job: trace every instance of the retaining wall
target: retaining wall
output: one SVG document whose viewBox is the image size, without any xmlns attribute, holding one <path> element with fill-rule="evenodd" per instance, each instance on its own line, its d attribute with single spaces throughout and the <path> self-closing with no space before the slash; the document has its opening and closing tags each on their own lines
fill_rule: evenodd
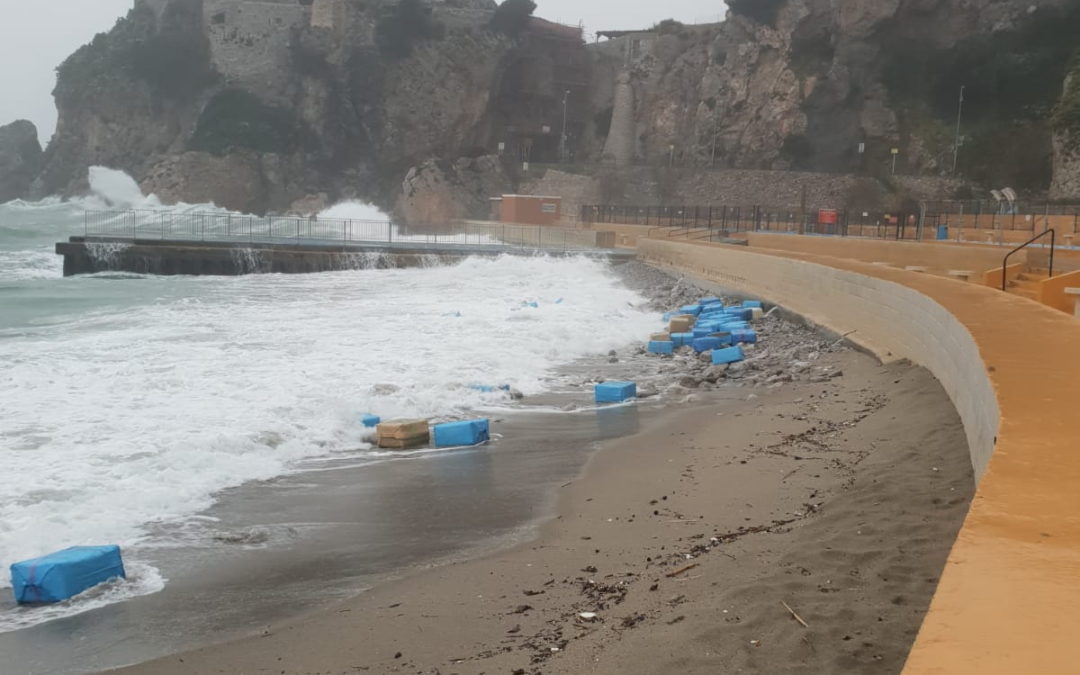
<svg viewBox="0 0 1080 675">
<path fill-rule="evenodd" d="M 1080 624 L 1080 472 L 1080 416 L 1075 413 L 1075 396 L 1080 378 L 1080 321 L 1050 308 L 982 286 L 855 261 L 812 254 L 646 240 L 638 244 L 642 260 L 780 304 L 837 333 L 844 334 L 885 360 L 907 358 L 927 368 L 939 379 L 961 415 L 979 485 L 971 509 L 951 554 L 904 673 L 962 674 L 1077 673 L 1080 653 L 1070 627 Z"/>
</svg>

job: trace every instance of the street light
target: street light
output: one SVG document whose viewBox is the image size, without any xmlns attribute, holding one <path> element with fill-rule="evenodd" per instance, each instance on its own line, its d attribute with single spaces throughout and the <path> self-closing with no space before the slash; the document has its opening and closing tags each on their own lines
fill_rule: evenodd
<svg viewBox="0 0 1080 675">
<path fill-rule="evenodd" d="M 570 94 L 570 90 L 565 90 L 563 101 L 563 113 L 562 130 L 560 142 L 560 161 L 564 162 L 566 161 L 567 139 L 567 116 L 568 98 Z"/>
<path fill-rule="evenodd" d="M 961 141 L 961 128 L 964 99 L 965 86 L 961 86 L 960 90 L 957 121 L 956 134 L 954 144 L 954 159 L 952 173 L 955 174 L 958 167 L 958 158 Z"/>
</svg>

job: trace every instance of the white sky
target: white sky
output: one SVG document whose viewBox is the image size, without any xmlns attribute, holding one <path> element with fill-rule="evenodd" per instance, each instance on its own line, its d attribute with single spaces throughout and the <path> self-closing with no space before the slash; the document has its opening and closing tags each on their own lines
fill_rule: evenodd
<svg viewBox="0 0 1080 675">
<path fill-rule="evenodd" d="M 55 68 L 73 51 L 90 40 L 96 33 L 108 30 L 133 4 L 133 0 L 0 0 L 0 126 L 21 118 L 29 119 L 37 125 L 43 146 L 51 136 L 55 127 L 56 115 L 51 93 L 55 83 Z M 538 0 L 537 16 L 572 24 L 583 23 L 589 34 L 598 30 L 648 27 L 663 19 L 672 18 L 688 23 L 714 22 L 722 19 L 726 10 L 722 0 L 667 0 L 659 4 L 648 0 Z"/>
</svg>

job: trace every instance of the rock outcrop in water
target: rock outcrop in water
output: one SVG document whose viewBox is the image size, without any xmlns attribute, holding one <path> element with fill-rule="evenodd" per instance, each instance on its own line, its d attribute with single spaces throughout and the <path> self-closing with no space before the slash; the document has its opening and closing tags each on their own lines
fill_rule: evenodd
<svg viewBox="0 0 1080 675">
<path fill-rule="evenodd" d="M 42 149 L 39 142 L 37 130 L 34 124 L 25 120 L 19 120 L 0 128 L 0 203 L 30 196 L 32 184 L 40 171 L 42 156 Z"/>
<path fill-rule="evenodd" d="M 125 170 L 166 200 L 207 201 L 249 211 L 276 211 L 342 199 L 365 199 L 410 218 L 485 216 L 490 192 L 515 189 L 543 163 L 562 160 L 758 170 L 850 173 L 878 179 L 870 193 L 903 196 L 908 187 L 889 176 L 893 148 L 899 149 L 899 171 L 933 177 L 951 174 L 959 88 L 966 85 L 965 139 L 959 169 L 965 177 L 985 186 L 1045 192 L 1053 180 L 1057 197 L 1080 196 L 1069 175 L 1071 149 L 1051 121 L 1080 23 L 1080 7 L 1068 0 L 874 0 L 732 0 L 726 23 L 689 27 L 673 22 L 585 47 L 579 30 L 535 19 L 493 24 L 495 0 L 138 0 L 127 18 L 64 61 L 55 94 L 61 118 L 41 178 L 48 191 L 70 193 L 82 189 L 87 166 L 101 164 Z M 953 196 L 957 181 L 930 182 L 910 196 Z M 636 194 L 613 196 L 614 201 L 634 202 Z M 522 160 L 532 162 L 532 173 L 522 176 Z M 778 173 L 777 182 L 802 180 Z M 620 184 L 617 167 L 609 183 Z M 725 194 L 707 200 L 724 204 Z"/>
</svg>

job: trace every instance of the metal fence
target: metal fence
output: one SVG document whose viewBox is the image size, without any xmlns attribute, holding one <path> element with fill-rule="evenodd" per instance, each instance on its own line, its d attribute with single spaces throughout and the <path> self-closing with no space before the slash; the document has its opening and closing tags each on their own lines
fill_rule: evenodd
<svg viewBox="0 0 1080 675">
<path fill-rule="evenodd" d="M 643 225 L 658 229 L 683 230 L 688 238 L 705 238 L 713 231 L 731 233 L 753 231 L 814 234 L 898 239 L 939 238 L 954 230 L 1011 231 L 1038 233 L 1052 227 L 1062 234 L 1080 234 L 1080 207 L 1042 205 L 1040 211 L 1026 213 L 1018 209 L 979 211 L 979 202 L 924 202 L 918 212 L 891 212 L 848 209 L 840 210 L 803 209 L 799 207 L 739 206 L 646 206 L 588 205 L 580 207 L 581 222 Z"/>
<path fill-rule="evenodd" d="M 536 226 L 469 223 L 455 223 L 405 226 L 389 221 L 241 215 L 227 213 L 133 210 L 129 211 L 88 211 L 84 214 L 85 236 L 89 239 L 98 238 L 114 240 L 177 241 L 320 245 L 399 245 L 404 248 L 410 245 L 424 245 L 438 247 L 491 247 L 550 250 L 584 250 L 592 247 L 573 232 L 560 228 L 548 228 Z"/>
<path fill-rule="evenodd" d="M 588 205 L 581 208 L 581 222 L 598 224 L 602 223 L 644 225 L 671 236 L 693 239 L 716 239 L 732 233 L 747 232 L 772 232 L 905 239 L 917 239 L 919 218 L 915 213 L 888 213 L 881 211 L 827 211 L 828 217 L 822 219 L 823 212 L 795 207 L 737 206 L 651 206 L 645 207 L 602 205 Z"/>
</svg>

